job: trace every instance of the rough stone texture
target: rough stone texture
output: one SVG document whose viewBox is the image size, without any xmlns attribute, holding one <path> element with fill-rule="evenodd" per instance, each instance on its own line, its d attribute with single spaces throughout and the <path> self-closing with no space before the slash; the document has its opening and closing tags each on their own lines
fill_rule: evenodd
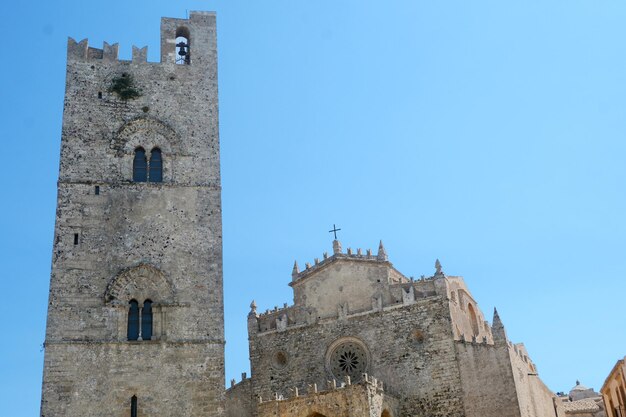
<svg viewBox="0 0 626 417">
<path fill-rule="evenodd" d="M 295 263 L 290 284 L 294 290 L 294 305 L 258 313 L 253 301 L 248 319 L 252 376 L 227 393 L 227 407 L 236 406 L 240 416 L 369 416 L 372 408 L 356 412 L 362 406 L 348 402 L 357 398 L 320 395 L 313 387 L 329 389 L 331 393 L 342 380 L 340 361 L 356 360 L 355 366 L 381 381 L 386 389 L 397 401 L 397 407 L 388 409 L 385 415 L 426 417 L 443 416 L 490 417 L 555 417 L 554 395 L 542 384 L 522 345 L 512 345 L 507 340 L 504 328 L 496 311 L 492 327 L 488 324 L 461 277 L 446 276 L 437 261 L 435 275 L 417 280 L 409 279 L 393 268 L 381 243 L 377 256 L 360 250 L 343 253 L 339 241 L 334 241 L 333 254 L 306 266 L 302 272 Z M 354 354 L 352 359 L 334 354 L 336 347 L 351 345 L 346 351 Z M 251 411 L 240 407 L 243 399 L 254 407 Z M 353 374 L 350 383 L 358 382 L 358 376 Z"/>
<path fill-rule="evenodd" d="M 223 414 L 224 361 L 221 202 L 219 154 L 215 14 L 192 11 L 188 19 L 161 19 L 161 63 L 146 63 L 146 49 L 133 48 L 133 61 L 118 61 L 116 45 L 105 44 L 103 49 L 89 48 L 88 42 L 69 39 L 57 208 L 49 302 L 41 416 L 129 416 L 131 396 L 138 397 L 139 416 L 219 416 Z M 152 300 L 154 320 L 152 341 L 126 341 L 129 300 Z M 148 153 L 156 146 L 163 154 L 163 182 L 133 182 L 133 155 L 139 145 Z M 142 96 L 125 102 L 109 89 L 114 78 L 130 74 Z M 184 27 L 190 33 L 191 65 L 174 64 L 176 30 Z"/>
</svg>

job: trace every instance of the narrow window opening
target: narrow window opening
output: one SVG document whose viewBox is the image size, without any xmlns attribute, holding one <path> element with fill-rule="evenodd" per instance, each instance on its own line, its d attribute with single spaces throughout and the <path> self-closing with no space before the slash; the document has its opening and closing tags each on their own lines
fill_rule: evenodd
<svg viewBox="0 0 626 417">
<path fill-rule="evenodd" d="M 99 186 L 95 186 L 95 195 L 99 195 L 100 193 L 100 188 Z"/>
<path fill-rule="evenodd" d="M 152 325 L 153 321 L 152 312 L 152 304 L 151 300 L 145 300 L 143 306 L 142 310 L 141 323 L 141 334 L 143 340 L 151 340 L 152 336 Z"/>
<path fill-rule="evenodd" d="M 74 235 L 74 245 L 78 245 L 79 241 L 79 235 L 80 234 L 76 233 Z"/>
<path fill-rule="evenodd" d="M 103 98 L 102 92 L 98 92 L 98 98 L 101 99 Z"/>
<path fill-rule="evenodd" d="M 133 163 L 133 181 L 138 182 L 147 182 L 147 162 L 145 150 L 140 147 L 135 149 L 135 153 Z"/>
<path fill-rule="evenodd" d="M 175 60 L 176 64 L 185 65 L 190 64 L 190 36 L 189 31 L 186 27 L 181 27 L 177 29 L 175 42 L 176 48 L 176 56 Z"/>
<path fill-rule="evenodd" d="M 137 417 L 137 398 L 134 394 L 131 399 L 131 411 L 130 416 L 133 417 Z"/>
<path fill-rule="evenodd" d="M 150 182 L 162 182 L 162 154 L 160 148 L 153 148 L 150 155 L 149 174 L 148 178 Z"/>
<path fill-rule="evenodd" d="M 128 324 L 127 331 L 127 337 L 129 341 L 138 340 L 139 336 L 139 309 L 138 302 L 134 299 L 129 302 Z"/>
</svg>

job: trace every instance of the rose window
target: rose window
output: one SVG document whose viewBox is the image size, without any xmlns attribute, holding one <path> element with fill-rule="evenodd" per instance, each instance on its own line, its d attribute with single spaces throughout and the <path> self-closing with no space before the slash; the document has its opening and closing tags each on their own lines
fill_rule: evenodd
<svg viewBox="0 0 626 417">
<path fill-rule="evenodd" d="M 352 380 L 356 381 L 360 379 L 363 373 L 366 372 L 368 363 L 367 356 L 364 348 L 358 343 L 350 341 L 341 344 L 332 351 L 330 358 L 330 369 L 335 378 L 342 379 L 346 376 L 350 376 Z"/>
</svg>

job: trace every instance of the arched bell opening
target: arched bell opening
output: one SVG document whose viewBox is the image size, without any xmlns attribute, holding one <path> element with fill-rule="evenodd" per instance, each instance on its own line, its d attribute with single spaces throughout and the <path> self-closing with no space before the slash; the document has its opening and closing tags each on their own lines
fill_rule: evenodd
<svg viewBox="0 0 626 417">
<path fill-rule="evenodd" d="M 176 46 L 176 64 L 187 65 L 191 63 L 190 44 L 190 36 L 189 29 L 185 27 L 179 27 L 176 32 L 175 44 Z"/>
</svg>

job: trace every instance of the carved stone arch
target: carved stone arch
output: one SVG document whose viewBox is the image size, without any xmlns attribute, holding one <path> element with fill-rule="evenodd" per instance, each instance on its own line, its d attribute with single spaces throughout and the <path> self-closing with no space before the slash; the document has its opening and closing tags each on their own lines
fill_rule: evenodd
<svg viewBox="0 0 626 417">
<path fill-rule="evenodd" d="M 155 146 L 159 148 L 165 153 L 171 155 L 173 154 L 180 155 L 182 151 L 182 142 L 180 137 L 173 128 L 160 120 L 150 117 L 140 117 L 126 123 L 118 130 L 113 139 L 111 145 L 113 149 L 119 156 L 131 154 L 135 148 L 140 146 L 145 148 L 148 153 Z"/>
<path fill-rule="evenodd" d="M 104 294 L 105 303 L 112 304 L 121 303 L 125 305 L 130 300 L 134 299 L 141 303 L 147 299 L 159 304 L 169 304 L 174 302 L 175 296 L 173 288 L 171 284 L 160 270 L 148 264 L 141 264 L 122 271 L 110 281 Z"/>
</svg>

